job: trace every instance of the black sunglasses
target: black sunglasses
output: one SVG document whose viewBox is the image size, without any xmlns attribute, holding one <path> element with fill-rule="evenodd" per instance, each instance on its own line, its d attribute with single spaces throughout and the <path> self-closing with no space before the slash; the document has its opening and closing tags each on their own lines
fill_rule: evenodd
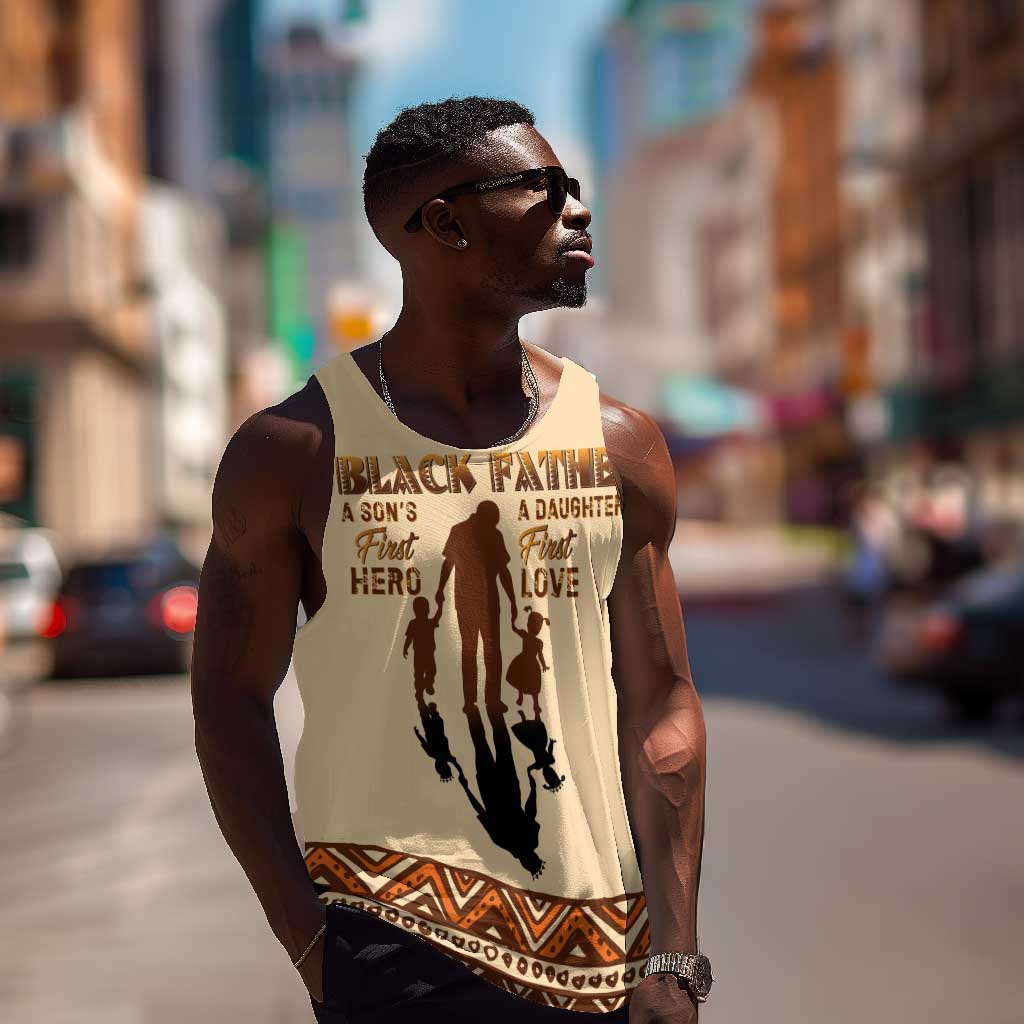
<svg viewBox="0 0 1024 1024">
<path fill-rule="evenodd" d="M 458 195 L 481 192 L 487 190 L 530 181 L 545 176 L 548 203 L 552 213 L 557 216 L 561 213 L 568 194 L 579 201 L 581 194 L 579 179 L 569 177 L 561 166 L 547 166 L 524 170 L 507 176 L 461 183 L 448 189 L 425 201 L 406 222 L 404 226 L 406 231 L 413 232 L 422 226 L 421 216 L 423 207 L 434 198 L 447 198 Z"/>
</svg>

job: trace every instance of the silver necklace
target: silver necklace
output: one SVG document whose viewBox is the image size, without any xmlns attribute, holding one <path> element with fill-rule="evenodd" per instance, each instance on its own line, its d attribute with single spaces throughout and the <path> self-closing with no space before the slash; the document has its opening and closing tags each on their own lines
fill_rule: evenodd
<svg viewBox="0 0 1024 1024">
<path fill-rule="evenodd" d="M 522 351 L 522 378 L 527 384 L 531 392 L 529 399 L 529 411 L 523 424 L 516 432 L 490 446 L 495 447 L 509 443 L 519 437 L 530 425 L 533 421 L 539 408 L 539 388 L 525 346 L 521 345 Z M 386 402 L 392 413 L 398 418 L 396 410 L 390 395 L 384 375 L 382 359 L 383 337 L 378 340 L 379 370 L 382 392 Z"/>
</svg>

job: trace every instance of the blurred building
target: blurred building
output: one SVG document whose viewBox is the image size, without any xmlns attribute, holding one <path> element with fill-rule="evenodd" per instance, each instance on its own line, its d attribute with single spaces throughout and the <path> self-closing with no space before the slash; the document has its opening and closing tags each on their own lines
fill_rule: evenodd
<svg viewBox="0 0 1024 1024">
<path fill-rule="evenodd" d="M 208 448 L 223 441 L 218 409 L 224 372 L 208 374 L 222 356 L 222 316 L 213 278 L 219 244 L 217 217 L 190 209 L 183 197 L 154 192 L 146 171 L 151 160 L 142 130 L 150 100 L 142 83 L 153 84 L 146 58 L 146 36 L 136 0 L 11 0 L 0 6 L 0 415 L 2 508 L 53 529 L 69 556 L 84 549 L 148 538 L 159 527 L 175 528 L 183 536 L 209 519 L 208 501 L 196 496 L 213 482 Z M 204 364 L 182 355 L 194 330 L 213 361 Z M 174 208 L 153 231 L 154 210 Z M 199 220 L 203 228 L 179 233 L 177 225 Z M 207 286 L 184 292 L 205 276 Z"/>
<path fill-rule="evenodd" d="M 228 434 L 250 414 L 279 400 L 292 389 L 292 369 L 287 354 L 268 334 L 266 247 L 269 222 L 266 182 L 268 150 L 266 104 L 257 59 L 259 33 L 257 0 L 195 0 L 183 5 L 170 0 L 150 0 L 143 7 L 146 157 L 149 175 L 177 187 L 212 212 L 214 219 L 223 221 L 225 233 L 218 246 L 219 260 L 213 278 L 226 306 L 228 339 L 225 370 L 228 390 L 226 420 Z"/>
<path fill-rule="evenodd" d="M 301 385 L 316 364 L 325 360 L 356 322 L 329 301 L 340 283 L 352 285 L 361 267 L 352 219 L 362 219 L 361 197 L 351 178 L 349 103 L 360 58 L 357 25 L 366 15 L 361 3 L 341 4 L 330 31 L 299 23 L 282 34 L 271 34 L 264 24 L 259 0 L 193 0 L 185 7 L 169 0 L 152 0 L 143 7 L 146 134 L 149 173 L 216 207 L 225 219 L 228 236 L 218 279 L 228 308 L 229 431 L 254 411 L 276 402 Z"/>
<path fill-rule="evenodd" d="M 705 120 L 731 101 L 742 78 L 750 42 L 749 15 L 752 0 L 626 0 L 621 16 L 610 22 L 590 62 L 591 104 L 588 113 L 597 161 L 601 174 L 614 172 L 617 160 L 632 151 L 644 138 L 687 123 Z"/>
<path fill-rule="evenodd" d="M 348 105 L 355 54 L 344 55 L 344 26 L 326 42 L 317 28 L 296 26 L 283 37 L 266 34 L 259 0 L 193 0 L 185 6 L 170 0 L 152 0 L 144 6 L 147 152 L 151 174 L 216 207 L 226 220 L 227 241 L 219 276 L 228 311 L 229 431 L 256 410 L 275 403 L 301 385 L 331 342 L 327 295 L 355 262 L 351 225 L 352 186 L 349 180 Z M 350 4 L 343 10 L 345 27 L 364 16 L 358 5 Z M 322 340 L 319 359 L 314 349 L 318 336 Z"/>
<path fill-rule="evenodd" d="M 887 0 L 844 0 L 836 9 L 836 39 L 842 74 L 841 106 L 842 192 L 846 215 L 845 314 L 841 353 L 841 388 L 845 396 L 851 429 L 859 441 L 871 450 L 886 438 L 887 425 L 884 407 L 884 390 L 913 372 L 912 312 L 922 280 L 924 247 L 916 223 L 910 218 L 904 179 L 908 159 L 921 140 L 922 117 L 919 4 L 893 4 Z"/>
<path fill-rule="evenodd" d="M 1024 7 L 1013 0 L 928 0 L 922 7 L 924 134 L 907 186 L 926 239 L 928 282 L 919 310 L 912 365 L 900 384 L 889 390 L 889 462 L 896 465 L 924 442 L 940 447 L 946 458 L 964 460 L 983 489 L 987 508 L 1024 518 L 1024 494 L 1020 468 L 1024 461 L 1024 291 L 1018 281 L 1024 260 Z"/>
<path fill-rule="evenodd" d="M 620 172 L 619 161 L 629 157 L 648 137 L 712 117 L 731 101 L 741 80 L 750 44 L 750 12 L 754 0 L 625 0 L 621 14 L 610 21 L 589 59 L 586 115 L 589 139 L 595 160 L 595 179 L 589 204 L 594 215 L 593 236 L 604 252 L 607 248 L 605 195 L 609 181 Z M 609 271 L 600 261 L 587 279 L 602 291 L 609 283 Z"/>
<path fill-rule="evenodd" d="M 889 391 L 915 374 L 915 318 L 924 280 L 924 242 L 905 184 L 908 164 L 923 136 L 920 3 L 891 4 L 886 0 L 845 0 L 836 7 L 835 28 L 842 75 L 841 104 L 842 195 L 845 208 L 845 296 L 839 385 L 845 404 L 847 427 L 863 453 L 863 476 L 877 481 L 885 476 L 890 457 Z"/>
<path fill-rule="evenodd" d="M 353 176 L 351 98 L 359 67 L 359 58 L 339 47 L 329 46 L 318 26 L 295 23 L 283 39 L 268 40 L 260 59 L 266 87 L 269 140 L 268 182 L 274 221 L 269 242 L 270 331 L 290 348 L 299 367 L 322 364 L 334 354 L 336 340 L 331 337 L 330 308 L 332 290 L 339 284 L 365 278 L 365 268 L 356 228 L 363 218 L 360 182 Z"/>
<path fill-rule="evenodd" d="M 156 500 L 162 525 L 175 527 L 179 543 L 198 563 L 203 557 L 212 532 L 211 495 L 216 471 L 228 437 L 229 415 L 227 320 L 219 288 L 221 263 L 225 249 L 225 229 L 216 209 L 187 198 L 182 192 L 154 182 L 146 188 L 141 215 L 143 266 L 151 297 L 151 334 L 159 363 L 159 387 L 156 404 Z"/>
<path fill-rule="evenodd" d="M 779 131 L 778 168 L 774 201 L 775 351 L 764 377 L 786 458 L 787 518 L 797 521 L 832 522 L 841 518 L 835 499 L 843 482 L 858 473 L 858 454 L 846 427 L 839 383 L 842 371 L 840 338 L 844 316 L 844 226 L 840 179 L 840 65 L 836 51 L 829 3 L 817 0 L 767 0 L 759 7 L 758 26 L 747 90 L 773 107 Z"/>
<path fill-rule="evenodd" d="M 729 103 L 714 117 L 649 136 L 623 157 L 607 185 L 609 245 L 597 255 L 610 268 L 607 306 L 584 328 L 576 311 L 552 318 L 548 344 L 582 362 L 604 382 L 615 397 L 650 412 L 662 424 L 683 479 L 679 505 L 682 514 L 738 521 L 771 521 L 780 516 L 779 457 L 757 386 L 774 354 L 774 253 L 773 198 L 776 175 L 776 133 L 771 108 L 748 96 Z"/>
<path fill-rule="evenodd" d="M 30 522 L 50 525 L 71 545 L 142 534 L 152 525 L 156 512 L 152 464 L 152 423 L 147 415 L 156 387 L 157 369 L 147 332 L 147 309 L 140 278 L 138 250 L 139 207 L 143 186 L 138 77 L 137 24 L 133 0 L 88 1 L 5 0 L 0 6 L 0 383 L 13 382 L 19 400 L 4 405 L 18 408 L 18 430 L 13 433 L 0 421 L 9 472 L 1 508 L 15 508 Z M 21 466 L 17 482 L 10 477 L 11 458 Z"/>
<path fill-rule="evenodd" d="M 772 357 L 774 338 L 772 318 L 774 225 L 771 203 L 776 176 L 775 135 L 770 108 L 746 97 L 726 106 L 716 117 L 650 137 L 625 158 L 608 187 L 609 227 L 613 241 L 603 258 L 612 272 L 608 298 L 611 314 L 638 327 L 629 348 L 610 351 L 617 381 L 635 380 L 628 399 L 654 411 L 660 404 L 660 384 L 673 372 L 713 374 L 740 386 L 753 385 Z"/>
<path fill-rule="evenodd" d="M 588 311 L 549 316 L 546 344 L 588 366 L 617 398 L 651 413 L 661 424 L 678 469 L 680 514 L 737 521 L 773 521 L 781 515 L 780 457 L 758 388 L 774 353 L 774 197 L 777 168 L 777 129 L 774 107 L 752 96 L 737 97 L 751 43 L 751 4 L 746 0 L 632 0 L 607 27 L 591 60 L 589 124 L 600 179 L 592 229 L 601 277 L 597 283 L 608 297 L 605 303 L 588 302 Z"/>
</svg>

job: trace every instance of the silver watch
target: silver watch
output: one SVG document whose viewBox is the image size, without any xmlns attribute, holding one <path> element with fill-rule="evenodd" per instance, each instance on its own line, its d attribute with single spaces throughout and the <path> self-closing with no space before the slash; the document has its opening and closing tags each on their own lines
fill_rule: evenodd
<svg viewBox="0 0 1024 1024">
<path fill-rule="evenodd" d="M 709 959 L 701 953 L 687 954 L 676 952 L 660 952 L 650 956 L 641 971 L 641 978 L 646 978 L 649 974 L 663 972 L 673 973 L 685 983 L 688 989 L 700 1003 L 706 1001 L 712 984 L 714 980 Z"/>
</svg>

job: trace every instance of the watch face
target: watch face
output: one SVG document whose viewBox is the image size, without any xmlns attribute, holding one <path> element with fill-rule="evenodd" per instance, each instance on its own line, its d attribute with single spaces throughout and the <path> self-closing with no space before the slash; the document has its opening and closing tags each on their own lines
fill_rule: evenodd
<svg viewBox="0 0 1024 1024">
<path fill-rule="evenodd" d="M 713 979 L 710 962 L 707 957 L 701 955 L 695 959 L 693 967 L 693 985 L 697 995 L 702 998 L 706 997 L 710 990 Z"/>
</svg>

